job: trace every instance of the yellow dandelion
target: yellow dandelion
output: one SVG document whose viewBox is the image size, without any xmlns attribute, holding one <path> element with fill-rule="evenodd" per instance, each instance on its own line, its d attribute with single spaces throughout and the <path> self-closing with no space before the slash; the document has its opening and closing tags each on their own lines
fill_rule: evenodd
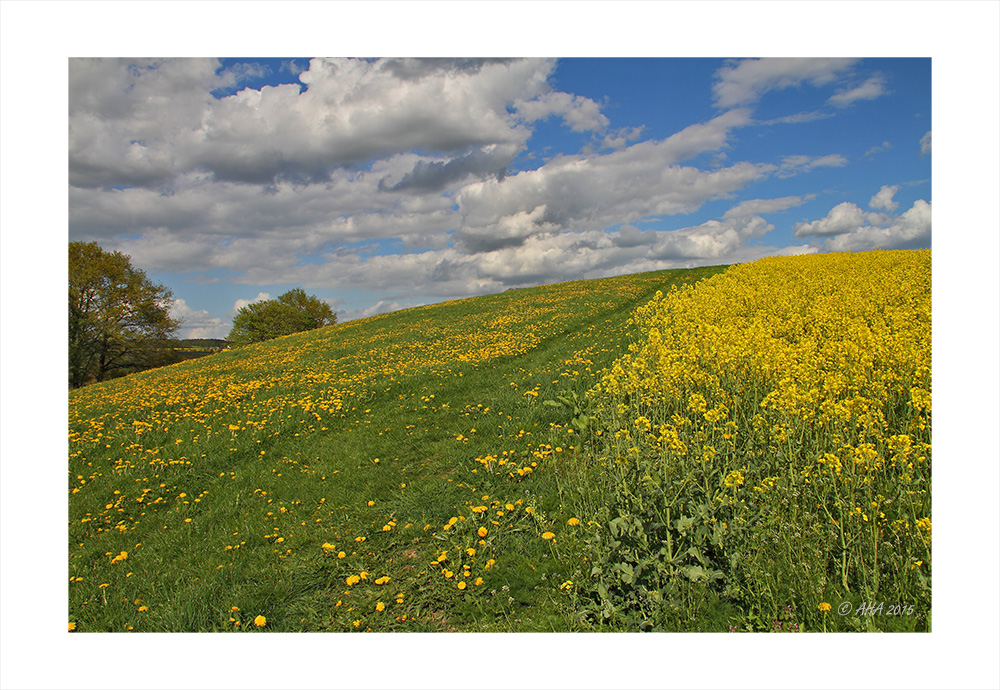
<svg viewBox="0 0 1000 690">
<path fill-rule="evenodd" d="M 486 528 L 484 527 L 480 527 L 477 533 L 480 538 L 484 538 L 487 536 L 488 532 Z"/>
<path fill-rule="evenodd" d="M 579 524 L 580 524 L 580 520 L 575 517 L 571 517 L 566 523 L 570 526 L 575 526 Z"/>
<path fill-rule="evenodd" d="M 259 615 L 255 617 L 254 622 L 255 626 L 260 627 L 264 627 L 266 624 L 266 619 L 264 615 Z"/>
<path fill-rule="evenodd" d="M 380 601 L 376 603 L 375 610 L 378 612 L 383 612 L 385 608 L 385 604 Z"/>
<path fill-rule="evenodd" d="M 457 589 L 462 590 L 466 589 L 467 584 L 463 581 L 461 581 L 457 583 Z"/>
<path fill-rule="evenodd" d="M 542 534 L 542 538 L 546 540 L 550 540 L 554 539 L 555 535 L 554 533 L 550 532 L 547 531 Z"/>
<path fill-rule="evenodd" d="M 832 606 L 828 603 L 824 602 L 820 603 L 818 607 L 820 611 L 825 613 L 830 611 Z"/>
</svg>

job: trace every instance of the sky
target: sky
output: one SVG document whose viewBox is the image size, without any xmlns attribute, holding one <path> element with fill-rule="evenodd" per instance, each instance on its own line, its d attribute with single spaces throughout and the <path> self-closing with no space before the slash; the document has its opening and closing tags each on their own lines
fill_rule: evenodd
<svg viewBox="0 0 1000 690">
<path fill-rule="evenodd" d="M 342 321 L 403 308 L 527 286 L 669 268 L 738 263 L 772 255 L 930 247 L 932 194 L 931 58 L 316 58 L 293 56 L 281 58 L 68 59 L 68 240 L 90 242 L 131 255 L 133 264 L 173 292 L 172 314 L 183 322 L 177 336 L 224 338 L 239 307 L 300 287 L 329 303 Z"/>
</svg>

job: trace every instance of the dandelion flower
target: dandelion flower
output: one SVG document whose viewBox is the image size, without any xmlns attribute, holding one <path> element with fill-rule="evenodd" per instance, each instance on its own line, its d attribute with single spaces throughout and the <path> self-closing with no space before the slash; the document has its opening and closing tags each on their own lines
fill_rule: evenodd
<svg viewBox="0 0 1000 690">
<path fill-rule="evenodd" d="M 262 615 L 257 615 L 254 620 L 254 624 L 258 627 L 264 627 L 266 624 L 266 618 Z"/>
<path fill-rule="evenodd" d="M 457 583 L 457 589 L 462 590 L 466 589 L 467 584 L 463 581 L 461 581 Z"/>
<path fill-rule="evenodd" d="M 76 623 L 72 621 L 68 623 L 68 632 L 73 632 L 76 628 Z"/>
<path fill-rule="evenodd" d="M 580 520 L 575 517 L 571 517 L 566 523 L 570 526 L 575 526 L 579 524 L 580 524 Z"/>
<path fill-rule="evenodd" d="M 825 613 L 830 611 L 832 606 L 828 603 L 824 602 L 820 603 L 818 607 L 820 611 Z"/>
<path fill-rule="evenodd" d="M 380 612 L 384 611 L 385 607 L 385 605 L 383 602 L 379 601 L 376 605 L 375 607 L 376 611 Z"/>
<path fill-rule="evenodd" d="M 148 606 L 144 605 L 142 607 L 141 605 L 138 609 L 139 612 L 143 612 L 148 610 Z"/>
<path fill-rule="evenodd" d="M 548 532 L 545 532 L 541 535 L 543 539 L 548 540 L 554 539 L 555 535 L 554 533 L 550 532 L 546 531 Z"/>
<path fill-rule="evenodd" d="M 477 533 L 480 538 L 484 538 L 487 536 L 488 532 L 486 528 L 484 527 L 480 527 Z"/>
</svg>

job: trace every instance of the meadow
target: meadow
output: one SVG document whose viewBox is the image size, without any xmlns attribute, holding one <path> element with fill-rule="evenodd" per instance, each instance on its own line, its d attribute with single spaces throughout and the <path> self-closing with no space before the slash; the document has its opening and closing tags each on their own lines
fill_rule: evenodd
<svg viewBox="0 0 1000 690">
<path fill-rule="evenodd" d="M 220 353 L 72 391 L 69 395 L 69 628 L 84 631 L 337 631 L 929 630 L 930 617 L 930 251 L 772 258 L 743 265 L 654 272 L 511 291 L 375 316 Z M 829 605 L 874 600 L 912 605 L 912 615 L 840 616 Z"/>
</svg>

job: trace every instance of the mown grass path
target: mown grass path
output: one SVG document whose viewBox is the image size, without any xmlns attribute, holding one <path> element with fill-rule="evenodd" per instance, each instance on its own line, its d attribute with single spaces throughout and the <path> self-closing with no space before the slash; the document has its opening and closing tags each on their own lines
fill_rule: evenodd
<svg viewBox="0 0 1000 690">
<path fill-rule="evenodd" d="M 183 363 L 69 393 L 69 605 L 71 626 L 80 631 L 581 630 L 572 602 L 572 581 L 581 570 L 561 495 L 560 461 L 574 450 L 567 410 L 541 404 L 558 394 L 582 394 L 628 345 L 628 315 L 658 290 L 716 274 L 719 267 L 643 274 L 533 288 L 440 304 L 348 323 Z"/>
</svg>

